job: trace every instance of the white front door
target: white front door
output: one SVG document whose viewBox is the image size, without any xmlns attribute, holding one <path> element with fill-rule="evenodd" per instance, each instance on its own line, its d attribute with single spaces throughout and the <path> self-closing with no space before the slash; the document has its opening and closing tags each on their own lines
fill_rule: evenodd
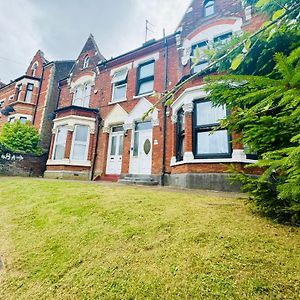
<svg viewBox="0 0 300 300">
<path fill-rule="evenodd" d="M 124 135 L 123 126 L 119 126 L 115 127 L 112 127 L 111 130 L 109 140 L 108 152 L 107 157 L 107 161 L 106 174 L 114 175 L 118 175 L 121 174 L 122 163 L 123 147 L 123 139 Z"/>
<path fill-rule="evenodd" d="M 152 122 L 143 122 L 141 123 L 137 123 L 134 130 L 132 140 L 131 154 L 130 163 L 130 174 L 134 174 L 147 175 L 151 174 L 152 164 Z"/>
</svg>

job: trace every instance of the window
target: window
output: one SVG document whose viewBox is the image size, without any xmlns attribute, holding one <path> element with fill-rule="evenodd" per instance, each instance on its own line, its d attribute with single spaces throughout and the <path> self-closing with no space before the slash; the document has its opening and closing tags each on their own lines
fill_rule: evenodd
<svg viewBox="0 0 300 300">
<path fill-rule="evenodd" d="M 138 67 L 137 76 L 137 95 L 140 95 L 153 92 L 154 86 L 154 69 L 155 61 L 151 61 L 141 65 Z"/>
<path fill-rule="evenodd" d="M 9 102 L 13 102 L 14 99 L 14 95 L 9 96 L 8 102 L 9 100 Z"/>
<path fill-rule="evenodd" d="M 89 60 L 90 60 L 89 56 L 87 56 L 84 58 L 83 65 L 83 69 L 88 68 L 89 64 Z"/>
<path fill-rule="evenodd" d="M 176 133 L 176 159 L 177 161 L 181 161 L 183 160 L 184 150 L 184 146 L 185 128 L 185 118 L 183 109 L 180 109 L 177 114 Z"/>
<path fill-rule="evenodd" d="M 126 99 L 127 81 L 128 73 L 128 69 L 124 69 L 115 73 L 112 79 L 113 88 L 112 99 L 113 103 L 115 101 L 120 101 Z"/>
<path fill-rule="evenodd" d="M 220 120 L 225 118 L 227 113 L 225 107 L 221 106 L 213 107 L 211 102 L 207 100 L 200 100 L 195 102 L 195 108 L 193 117 L 194 139 L 193 143 L 194 149 L 194 156 L 197 158 L 220 157 L 231 157 L 231 150 L 229 136 L 227 130 L 220 129 L 212 133 L 213 128 L 218 126 L 220 124 Z"/>
<path fill-rule="evenodd" d="M 55 145 L 54 150 L 54 154 L 53 159 L 55 160 L 59 160 L 64 159 L 65 148 L 67 136 L 67 127 L 65 126 L 61 126 L 63 127 L 59 127 L 57 131 Z"/>
<path fill-rule="evenodd" d="M 32 93 L 34 85 L 30 83 L 28 83 L 27 86 L 26 90 L 25 101 L 26 103 L 30 103 L 32 98 Z"/>
<path fill-rule="evenodd" d="M 232 37 L 232 32 L 228 32 L 230 33 L 223 34 L 214 38 L 214 43 L 218 45 L 224 45 L 230 41 Z"/>
<path fill-rule="evenodd" d="M 205 49 L 208 49 L 208 41 L 204 41 L 202 42 L 201 42 L 192 46 L 192 57 L 196 57 L 196 49 L 198 48 L 200 52 L 200 57 L 201 57 L 198 63 L 193 67 L 192 72 L 195 73 L 196 73 L 202 70 L 207 67 L 209 63 L 206 55 L 204 52 Z M 191 65 L 193 64 L 191 61 Z"/>
<path fill-rule="evenodd" d="M 14 123 L 16 121 L 15 118 L 16 117 L 10 117 L 9 119 L 9 123 Z"/>
<path fill-rule="evenodd" d="M 32 67 L 32 72 L 31 73 L 32 77 L 35 77 L 36 75 L 38 64 L 36 61 Z"/>
<path fill-rule="evenodd" d="M 20 117 L 20 121 L 22 124 L 26 124 L 27 120 L 27 118 L 25 117 Z"/>
<path fill-rule="evenodd" d="M 0 103 L 0 107 L 1 109 L 4 105 L 5 100 L 1 100 Z"/>
<path fill-rule="evenodd" d="M 213 0 L 208 0 L 204 1 L 204 15 L 205 17 L 213 15 L 215 12 L 215 1 Z"/>
<path fill-rule="evenodd" d="M 20 85 L 17 85 L 16 92 L 16 97 L 15 95 L 16 99 L 15 97 L 16 101 L 19 101 L 20 95 L 21 94 L 22 84 L 18 84 Z"/>
<path fill-rule="evenodd" d="M 75 90 L 73 98 L 73 105 L 83 107 L 89 107 L 89 103 L 91 92 L 91 83 L 85 83 L 84 85 L 80 86 L 78 86 Z"/>
<path fill-rule="evenodd" d="M 73 160 L 81 161 L 85 161 L 87 159 L 89 130 L 89 126 L 80 125 L 76 125 L 75 128 L 73 135 L 72 151 L 71 158 Z"/>
</svg>

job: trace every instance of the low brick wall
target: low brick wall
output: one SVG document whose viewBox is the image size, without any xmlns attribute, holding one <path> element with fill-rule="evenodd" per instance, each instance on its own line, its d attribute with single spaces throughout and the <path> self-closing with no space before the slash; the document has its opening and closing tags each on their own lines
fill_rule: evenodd
<svg viewBox="0 0 300 300">
<path fill-rule="evenodd" d="M 12 153 L 8 151 L 3 151 L 0 155 L 0 175 L 9 176 L 38 177 L 43 175 L 46 168 L 46 164 L 48 155 L 48 152 L 40 156 L 30 155 L 32 154 L 26 154 Z"/>
</svg>

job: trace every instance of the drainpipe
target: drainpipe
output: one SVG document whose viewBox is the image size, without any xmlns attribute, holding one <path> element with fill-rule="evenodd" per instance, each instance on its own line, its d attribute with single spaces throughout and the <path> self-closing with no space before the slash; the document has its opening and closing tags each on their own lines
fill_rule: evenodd
<svg viewBox="0 0 300 300">
<path fill-rule="evenodd" d="M 101 125 L 102 119 L 100 113 L 100 111 L 97 115 L 96 133 L 96 140 L 94 150 L 95 148 L 93 158 L 91 171 L 90 174 L 90 181 L 93 181 L 94 177 L 95 168 L 97 156 L 97 152 L 99 141 L 99 133 Z"/>
<path fill-rule="evenodd" d="M 167 106 L 165 105 L 165 101 L 162 103 L 163 107 L 163 144 L 162 163 L 161 183 L 162 186 L 166 185 L 165 184 L 166 162 L 166 144 L 167 124 Z M 165 93 L 167 93 L 168 89 L 168 55 L 169 57 L 167 38 L 166 39 L 165 28 L 163 32 L 164 37 L 165 53 L 165 68 L 164 87 Z"/>
</svg>

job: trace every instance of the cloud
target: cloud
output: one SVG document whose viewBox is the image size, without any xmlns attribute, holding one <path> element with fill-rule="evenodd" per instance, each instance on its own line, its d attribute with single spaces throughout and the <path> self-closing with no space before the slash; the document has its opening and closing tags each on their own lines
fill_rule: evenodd
<svg viewBox="0 0 300 300">
<path fill-rule="evenodd" d="M 154 34 L 148 38 L 161 38 L 164 27 L 168 35 L 174 31 L 189 4 L 190 0 L 87 0 L 83 1 L 75 0 L 53 0 L 49 1 L 31 0 L 16 0 L 10 1 L 2 0 L 0 7 L 0 79 L 7 81 L 23 74 L 36 51 L 41 48 L 48 60 L 76 59 L 89 34 L 93 33 L 100 50 L 106 58 L 111 58 L 141 46 L 144 42 L 145 36 L 145 20 L 148 19 L 153 25 Z"/>
</svg>

